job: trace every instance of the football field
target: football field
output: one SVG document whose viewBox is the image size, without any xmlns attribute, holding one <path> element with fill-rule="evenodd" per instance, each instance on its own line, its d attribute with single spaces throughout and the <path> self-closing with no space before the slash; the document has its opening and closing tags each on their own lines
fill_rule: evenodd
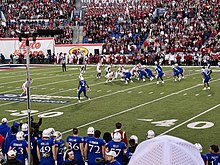
<svg viewBox="0 0 220 165">
<path fill-rule="evenodd" d="M 178 82 L 174 82 L 171 71 L 171 67 L 163 67 L 166 75 L 164 78 L 165 83 L 157 85 L 156 80 L 143 82 L 134 79 L 134 83 L 124 84 L 119 78 L 110 83 L 106 84 L 104 76 L 104 66 L 102 69 L 102 79 L 96 79 L 96 66 L 88 66 L 86 71 L 84 77 L 92 91 L 87 90 L 87 94 L 92 100 L 87 100 L 82 96 L 81 103 L 77 103 L 77 91 L 79 71 L 79 66 L 67 66 L 67 72 L 62 72 L 61 66 L 31 66 L 30 73 L 33 82 L 31 85 L 31 110 L 34 121 L 38 121 L 38 117 L 43 117 L 43 122 L 41 129 L 52 127 L 63 133 L 64 140 L 70 134 L 73 127 L 79 127 L 81 137 L 86 135 L 86 129 L 91 126 L 102 131 L 102 136 L 104 132 L 112 132 L 115 128 L 115 122 L 122 122 L 122 129 L 126 131 L 129 138 L 133 134 L 137 135 L 140 142 L 144 140 L 148 129 L 153 129 L 157 135 L 167 134 L 179 137 L 194 143 L 198 142 L 202 144 L 204 152 L 208 152 L 210 144 L 220 144 L 220 121 L 219 115 L 220 111 L 220 69 L 216 67 L 212 67 L 213 72 L 210 84 L 211 90 L 203 91 L 201 67 L 193 67 L 185 68 L 185 78 Z M 10 125 L 15 121 L 27 122 L 27 104 L 26 97 L 19 96 L 22 92 L 21 86 L 26 81 L 26 68 L 17 68 L 8 69 L 0 69 L 1 78 L 0 81 L 0 118 L 7 117 Z M 118 69 L 114 66 L 112 70 Z"/>
</svg>

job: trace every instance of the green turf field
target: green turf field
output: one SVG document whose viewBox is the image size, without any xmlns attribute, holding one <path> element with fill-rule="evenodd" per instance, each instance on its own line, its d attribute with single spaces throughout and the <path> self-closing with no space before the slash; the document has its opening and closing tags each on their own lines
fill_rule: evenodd
<svg viewBox="0 0 220 165">
<path fill-rule="evenodd" d="M 121 80 L 116 80 L 111 83 L 106 84 L 104 76 L 101 79 L 96 79 L 96 67 L 89 66 L 83 77 L 91 87 L 91 91 L 88 91 L 88 95 L 92 98 L 89 102 L 84 97 L 79 105 L 76 101 L 79 71 L 79 66 L 68 66 L 68 71 L 63 73 L 60 66 L 43 66 L 30 69 L 32 79 L 31 90 L 32 99 L 36 101 L 46 101 L 47 103 L 31 102 L 31 108 L 35 121 L 37 120 L 39 115 L 43 118 L 43 124 L 40 129 L 51 127 L 62 132 L 64 139 L 71 134 L 72 127 L 78 127 L 80 131 L 80 135 L 85 136 L 87 128 L 91 126 L 104 132 L 112 132 L 115 128 L 115 123 L 119 121 L 123 124 L 123 128 L 127 133 L 129 138 L 133 133 L 139 137 L 139 141 L 143 141 L 147 130 L 151 129 L 155 131 L 156 135 L 167 134 L 180 137 L 194 143 L 198 142 L 202 144 L 205 152 L 207 152 L 210 145 L 214 143 L 220 145 L 220 136 L 219 132 L 220 128 L 219 116 L 220 106 L 220 69 L 213 67 L 213 71 L 210 91 L 202 91 L 202 76 L 200 72 L 201 68 L 186 68 L 185 71 L 186 78 L 178 82 L 174 82 L 172 77 L 171 68 L 163 68 L 167 75 L 164 77 L 165 83 L 157 85 L 155 80 L 145 82 L 134 80 L 134 83 L 125 85 Z M 12 70 L 0 70 L 1 77 L 0 82 L 0 93 L 2 98 L 4 94 L 11 94 L 6 96 L 12 100 L 0 101 L 0 118 L 7 117 L 9 121 L 9 126 L 14 121 L 27 121 L 26 115 L 27 102 L 19 102 L 16 96 L 22 92 L 21 87 L 26 78 L 26 70 L 17 68 Z M 53 103 L 48 103 L 48 99 L 53 101 Z M 60 101 L 55 104 L 54 101 Z M 104 75 L 104 67 L 102 74 Z"/>
</svg>

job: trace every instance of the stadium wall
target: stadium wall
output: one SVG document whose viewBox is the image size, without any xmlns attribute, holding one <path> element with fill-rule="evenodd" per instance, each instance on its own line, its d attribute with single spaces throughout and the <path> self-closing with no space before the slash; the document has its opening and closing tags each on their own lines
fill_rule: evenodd
<svg viewBox="0 0 220 165">
<path fill-rule="evenodd" d="M 84 55 L 89 55 L 90 53 L 94 54 L 98 54 L 102 52 L 102 44 L 55 44 L 54 38 L 37 38 L 37 41 L 35 42 L 31 41 L 32 39 L 30 38 L 30 53 L 35 55 L 39 53 L 39 54 L 43 54 L 46 55 L 48 50 L 51 50 L 51 53 L 61 53 L 71 54 L 76 52 L 80 50 L 80 51 L 84 53 Z M 22 40 L 22 42 L 19 42 L 18 38 L 0 38 L 0 53 L 2 53 L 5 57 L 5 59 L 10 59 L 10 55 L 12 54 L 17 55 L 20 53 L 26 55 L 26 46 L 25 39 Z"/>
</svg>

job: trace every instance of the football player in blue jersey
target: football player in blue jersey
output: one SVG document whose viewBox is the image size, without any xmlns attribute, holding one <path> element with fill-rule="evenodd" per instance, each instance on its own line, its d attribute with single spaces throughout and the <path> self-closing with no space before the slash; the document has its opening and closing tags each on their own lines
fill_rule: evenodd
<svg viewBox="0 0 220 165">
<path fill-rule="evenodd" d="M 180 80 L 179 77 L 179 71 L 173 64 L 172 69 L 173 73 L 174 81 Z"/>
<path fill-rule="evenodd" d="M 78 101 L 80 104 L 80 96 L 83 91 L 85 97 L 89 100 L 91 99 L 86 95 L 86 87 L 89 88 L 88 84 L 87 83 L 82 76 L 81 79 L 80 79 L 77 92 L 78 92 Z"/>
<path fill-rule="evenodd" d="M 21 131 L 17 133 L 16 136 L 16 140 L 14 140 L 11 142 L 9 150 L 13 150 L 16 151 L 16 158 L 21 161 L 23 165 L 25 165 L 25 161 L 28 157 L 28 153 L 27 155 L 28 150 L 28 146 L 27 142 L 24 137 L 24 133 Z"/>
<path fill-rule="evenodd" d="M 174 65 L 177 70 L 178 70 L 180 75 L 182 76 L 180 77 L 179 75 L 179 79 L 183 78 L 184 80 L 184 74 L 183 76 L 184 69 L 177 64 Z"/>
<path fill-rule="evenodd" d="M 125 159 L 126 164 L 128 164 L 128 163 L 130 160 L 133 154 L 134 153 L 137 146 L 136 141 L 135 143 L 135 139 L 131 139 L 129 140 L 130 148 L 129 146 L 126 152 L 126 158 L 128 159 Z"/>
<path fill-rule="evenodd" d="M 218 165 L 220 157 L 219 150 L 219 149 L 218 145 L 214 145 L 214 144 L 210 146 L 210 153 L 207 153 L 206 155 L 208 159 L 208 165 Z"/>
<path fill-rule="evenodd" d="M 212 70 L 210 69 L 211 65 L 209 61 L 207 60 L 202 61 L 204 62 L 204 64 L 205 70 L 207 74 L 210 78 L 211 79 Z"/>
<path fill-rule="evenodd" d="M 121 164 L 123 164 L 123 156 L 126 152 L 126 144 L 123 142 L 121 142 L 121 134 L 118 132 L 116 132 L 113 136 L 113 140 L 109 142 L 106 146 L 107 153 L 109 151 L 115 151 L 116 153 L 116 157 L 115 157 L 117 161 Z"/>
<path fill-rule="evenodd" d="M 27 123 L 23 123 L 21 127 L 21 130 L 24 134 L 26 140 L 28 138 L 26 138 L 28 135 L 28 124 Z"/>
<path fill-rule="evenodd" d="M 100 138 L 101 132 L 98 130 L 96 130 L 94 134 L 94 137 L 92 137 L 88 138 L 87 142 L 86 143 L 84 153 L 85 157 L 85 161 L 86 160 L 88 161 L 88 165 L 100 165 L 100 163 L 96 163 L 96 161 L 95 161 L 97 158 L 102 159 L 104 159 L 105 153 L 105 144 L 106 144 L 104 140 Z"/>
<path fill-rule="evenodd" d="M 210 81 L 210 77 L 205 70 L 203 66 L 202 72 L 203 78 L 204 87 L 203 90 L 208 90 L 206 89 L 210 90 L 209 81 Z"/>
<path fill-rule="evenodd" d="M 72 136 L 68 136 L 66 140 L 66 147 L 67 149 L 71 149 L 72 150 L 74 154 L 74 158 L 78 161 L 78 165 L 83 165 L 85 164 L 83 158 L 83 139 L 80 135 L 79 137 L 79 132 L 77 128 L 73 128 L 73 134 Z"/>
<path fill-rule="evenodd" d="M 50 165 L 48 164 L 52 165 L 56 163 L 57 163 L 56 160 L 55 143 L 53 139 L 50 139 L 50 132 L 46 129 L 45 129 L 42 134 L 42 139 L 38 140 L 37 145 L 37 152 L 38 158 L 40 161 L 40 165 Z"/>
<path fill-rule="evenodd" d="M 0 133 L 5 139 L 7 135 L 10 134 L 11 127 L 9 126 L 8 126 L 7 122 L 8 122 L 7 118 L 2 118 L 1 122 L 2 124 L 0 126 Z"/>
<path fill-rule="evenodd" d="M 14 126 L 11 127 L 11 131 L 10 135 L 7 136 L 4 142 L 4 144 L 3 153 L 7 153 L 10 147 L 11 142 L 14 140 L 16 140 L 16 135 L 18 131 Z"/>
<path fill-rule="evenodd" d="M 146 80 L 144 79 L 146 78 L 150 78 L 147 76 L 147 72 L 146 74 L 145 70 L 140 69 L 137 71 L 139 75 L 138 80 L 140 79 L 144 81 L 145 83 Z M 145 78 L 144 78 L 144 77 L 145 77 Z"/>
<path fill-rule="evenodd" d="M 205 165 L 207 165 L 208 161 L 208 159 L 206 155 L 204 154 L 202 154 L 202 145 L 200 143 L 196 143 L 194 144 L 197 149 L 198 149 L 201 154 L 201 156 L 203 160 Z"/>
<path fill-rule="evenodd" d="M 34 128 L 32 128 L 30 129 L 31 139 L 31 150 L 32 158 L 34 159 L 30 160 L 33 162 L 33 165 L 39 165 L 39 160 L 37 154 L 37 145 L 38 137 L 34 135 Z M 26 140 L 28 140 L 28 138 L 26 135 Z"/>
<path fill-rule="evenodd" d="M 133 82 L 131 78 L 132 74 L 131 75 L 131 70 L 124 72 L 124 78 L 125 84 L 128 84 L 129 79 L 131 84 L 132 82 L 133 84 Z"/>
<path fill-rule="evenodd" d="M 84 148 L 87 141 L 88 138 L 93 137 L 94 137 L 94 131 L 95 131 L 93 127 L 89 127 L 87 130 L 87 136 L 84 136 L 83 139 L 84 143 L 83 146 Z"/>
<path fill-rule="evenodd" d="M 57 130 L 54 134 L 55 138 L 55 148 L 57 161 L 57 165 L 62 165 L 62 164 L 64 160 L 64 153 L 65 143 L 63 139 L 62 141 L 62 133 L 58 131 Z"/>
<path fill-rule="evenodd" d="M 153 72 L 148 68 L 146 67 L 144 68 L 146 72 L 148 77 L 149 77 L 149 78 L 151 82 L 153 80 L 155 76 L 154 77 Z"/>
<path fill-rule="evenodd" d="M 157 74 L 157 84 L 159 84 L 159 78 L 163 84 L 164 83 L 163 78 L 162 78 L 164 74 L 162 68 L 158 63 L 159 62 L 155 61 L 155 70 Z"/>
</svg>

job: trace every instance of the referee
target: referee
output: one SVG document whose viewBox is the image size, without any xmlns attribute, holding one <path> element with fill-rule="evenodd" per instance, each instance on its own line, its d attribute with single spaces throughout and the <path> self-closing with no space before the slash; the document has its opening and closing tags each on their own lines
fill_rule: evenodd
<svg viewBox="0 0 220 165">
<path fill-rule="evenodd" d="M 63 73 L 65 71 L 66 73 L 66 61 L 65 57 L 63 57 L 61 63 L 62 61 L 62 67 Z"/>
</svg>

